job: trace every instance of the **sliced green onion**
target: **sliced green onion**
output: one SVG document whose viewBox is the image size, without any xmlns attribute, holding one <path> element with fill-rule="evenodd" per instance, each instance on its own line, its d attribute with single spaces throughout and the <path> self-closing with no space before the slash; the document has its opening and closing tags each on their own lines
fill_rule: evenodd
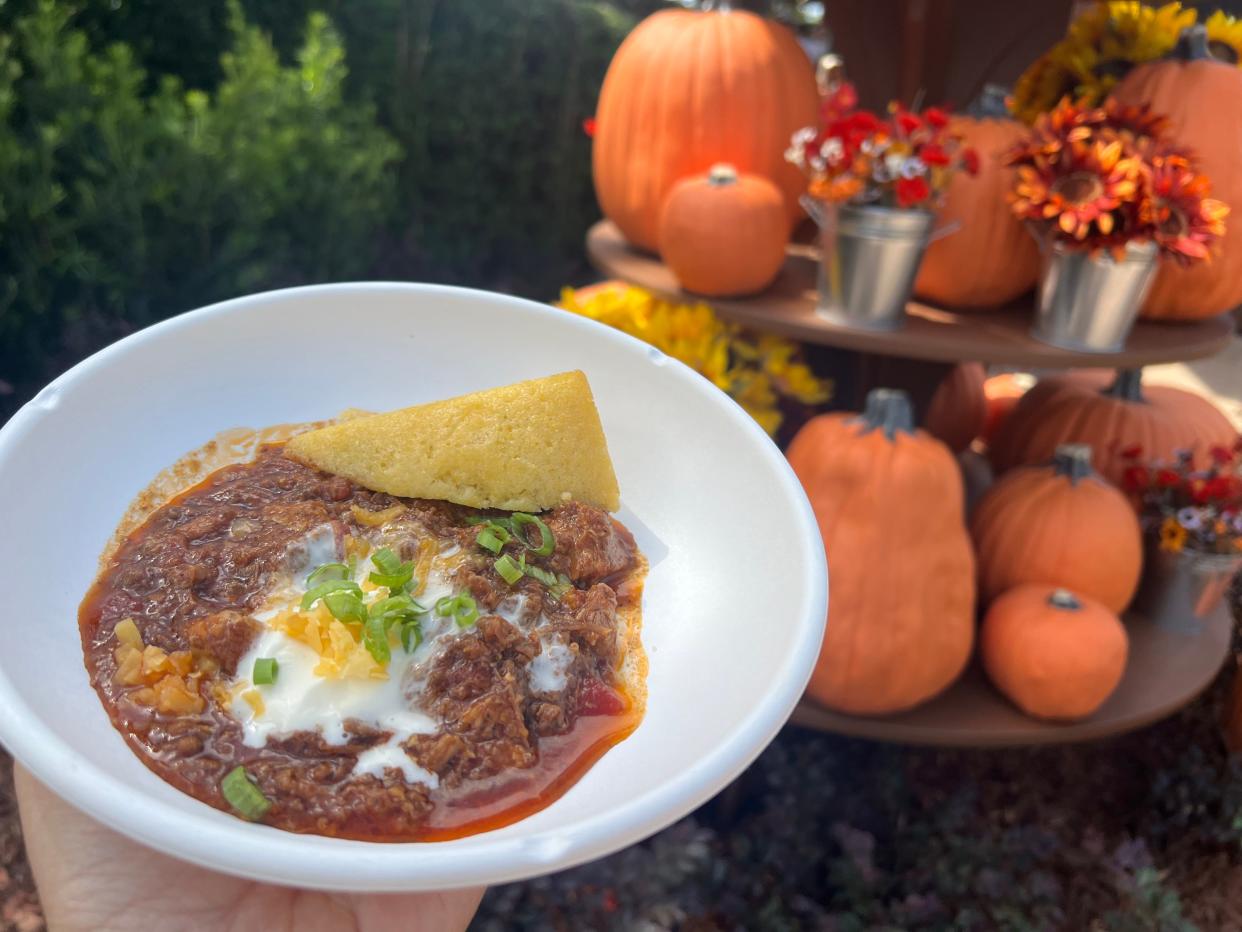
<svg viewBox="0 0 1242 932">
<path fill-rule="evenodd" d="M 549 527 L 539 518 L 530 514 L 515 512 L 510 518 L 515 535 L 520 542 L 536 556 L 548 556 L 553 553 L 555 546 L 555 538 Z M 540 542 L 537 547 L 531 545 L 526 531 L 527 527 L 535 527 L 539 531 Z"/>
<path fill-rule="evenodd" d="M 253 781 L 243 766 L 237 766 L 221 780 L 220 789 L 227 803 L 244 818 L 251 821 L 258 821 L 268 812 L 272 804 Z"/>
<path fill-rule="evenodd" d="M 477 535 L 476 540 L 477 544 L 495 554 L 499 554 L 503 548 L 504 544 L 512 539 L 508 531 L 496 524 L 489 524 Z"/>
<path fill-rule="evenodd" d="M 315 586 L 307 591 L 301 600 L 300 607 L 301 611 L 307 611 L 318 601 L 335 592 L 349 592 L 355 594 L 361 599 L 362 591 L 358 584 L 351 580 L 339 579 L 325 582 Z"/>
<path fill-rule="evenodd" d="M 564 597 L 570 589 L 574 588 L 573 583 L 566 574 L 562 573 L 557 576 L 555 585 L 549 586 L 549 593 L 551 597 L 558 601 Z"/>
<path fill-rule="evenodd" d="M 350 567 L 342 563 L 327 563 L 319 566 L 308 575 L 305 581 L 305 587 L 309 590 L 321 583 L 333 580 L 340 580 L 348 578 L 351 574 Z"/>
<path fill-rule="evenodd" d="M 323 600 L 330 613 L 337 619 L 344 622 L 365 622 L 368 616 L 366 608 L 360 596 L 352 592 L 344 591 L 338 591 L 326 595 Z"/>
<path fill-rule="evenodd" d="M 416 619 L 406 622 L 402 624 L 400 632 L 403 648 L 406 653 L 412 653 L 422 642 L 421 626 Z"/>
<path fill-rule="evenodd" d="M 371 555 L 372 562 L 379 571 L 370 573 L 368 578 L 373 584 L 386 587 L 393 591 L 400 590 L 413 580 L 414 562 L 402 562 L 396 553 L 388 548 L 382 548 Z"/>
<path fill-rule="evenodd" d="M 504 554 L 494 561 L 493 565 L 496 571 L 509 585 L 513 585 L 523 577 L 523 569 L 510 555 Z"/>
<path fill-rule="evenodd" d="M 389 575 L 397 573 L 403 564 L 397 554 L 389 548 L 385 547 L 376 551 L 371 557 L 372 562 L 380 572 Z"/>
<path fill-rule="evenodd" d="M 524 569 L 525 574 L 535 579 L 548 587 L 554 587 L 557 583 L 557 578 L 552 572 L 533 565 L 526 565 Z"/>
<path fill-rule="evenodd" d="M 376 662 L 382 665 L 390 661 L 391 653 L 387 633 L 388 627 L 384 615 L 369 617 L 364 627 L 363 636 L 363 644 Z"/>
<path fill-rule="evenodd" d="M 370 582 L 378 586 L 383 586 L 394 592 L 404 589 L 413 579 L 413 564 L 405 564 L 402 572 L 393 574 L 370 573 L 368 578 Z"/>
<path fill-rule="evenodd" d="M 475 600 L 469 595 L 464 592 L 453 596 L 445 596 L 438 600 L 435 605 L 436 614 L 447 617 L 451 616 L 459 627 L 468 627 L 478 620 L 479 614 Z"/>
<path fill-rule="evenodd" d="M 453 614 L 454 619 L 457 625 L 464 628 L 473 625 L 480 616 L 474 599 L 469 595 L 462 593 L 457 596 L 457 602 Z"/>
<path fill-rule="evenodd" d="M 255 685 L 270 685 L 275 683 L 278 671 L 278 664 L 275 658 L 259 658 L 255 660 L 252 673 L 252 680 Z"/>
</svg>

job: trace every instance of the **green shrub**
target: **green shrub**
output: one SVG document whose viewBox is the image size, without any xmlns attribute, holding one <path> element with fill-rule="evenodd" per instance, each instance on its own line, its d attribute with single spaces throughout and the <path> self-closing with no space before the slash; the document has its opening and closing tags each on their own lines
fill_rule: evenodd
<svg viewBox="0 0 1242 932">
<path fill-rule="evenodd" d="M 322 15 L 310 17 L 296 63 L 282 67 L 269 41 L 233 8 L 229 22 L 231 48 L 221 59 L 221 80 L 212 94 L 184 90 L 177 79 L 165 76 L 151 94 L 143 93 L 147 78 L 123 43 L 94 49 L 62 5 L 43 0 L 0 39 L 0 379 L 26 389 L 112 336 L 188 308 L 258 288 L 360 276 L 373 265 L 377 239 L 393 197 L 397 146 L 376 124 L 371 108 L 342 100 L 345 66 L 341 41 Z"/>
</svg>

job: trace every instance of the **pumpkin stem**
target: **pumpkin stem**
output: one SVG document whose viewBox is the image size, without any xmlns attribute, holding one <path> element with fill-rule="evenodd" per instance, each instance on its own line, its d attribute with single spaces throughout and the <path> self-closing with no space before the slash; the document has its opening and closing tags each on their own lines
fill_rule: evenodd
<svg viewBox="0 0 1242 932">
<path fill-rule="evenodd" d="M 1123 369 L 1116 372 L 1114 381 L 1106 388 L 1101 393 L 1107 397 L 1138 403 L 1146 403 L 1142 393 L 1141 379 L 1142 369 Z"/>
<path fill-rule="evenodd" d="M 1006 101 L 1007 93 L 1003 86 L 990 82 L 985 84 L 979 94 L 965 110 L 965 115 L 977 119 L 1010 119 L 1011 115 Z"/>
<path fill-rule="evenodd" d="M 1201 24 L 1197 24 L 1184 30 L 1179 37 L 1172 56 L 1182 61 L 1205 61 L 1217 60 L 1217 56 L 1212 53 L 1205 26 Z"/>
<path fill-rule="evenodd" d="M 1075 595 L 1068 590 L 1063 588 L 1057 588 L 1048 597 L 1048 604 L 1062 610 L 1076 611 L 1082 609 L 1082 603 Z"/>
<path fill-rule="evenodd" d="M 882 430 L 886 439 L 893 440 L 899 431 L 911 434 L 915 433 L 913 411 L 909 397 L 904 391 L 877 387 L 868 393 L 864 410 L 854 422 L 862 425 L 864 434 L 876 429 Z"/>
<path fill-rule="evenodd" d="M 737 183 L 738 179 L 738 173 L 735 167 L 727 163 L 716 163 L 709 168 L 708 177 L 708 183 L 714 187 L 719 187 L 731 185 Z"/>
<path fill-rule="evenodd" d="M 1093 475 L 1092 461 L 1092 450 L 1089 445 L 1080 443 L 1066 443 L 1057 446 L 1054 454 L 1053 465 L 1055 475 L 1068 477 L 1073 485 L 1079 480 Z"/>
</svg>

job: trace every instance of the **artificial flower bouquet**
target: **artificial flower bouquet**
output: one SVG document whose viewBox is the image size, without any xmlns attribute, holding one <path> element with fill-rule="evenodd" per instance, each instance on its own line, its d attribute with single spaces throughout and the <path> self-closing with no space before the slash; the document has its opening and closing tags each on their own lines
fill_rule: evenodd
<svg viewBox="0 0 1242 932">
<path fill-rule="evenodd" d="M 973 175 L 978 169 L 978 153 L 963 144 L 962 137 L 950 131 L 947 111 L 932 106 L 920 113 L 892 103 L 886 118 L 857 107 L 858 97 L 852 84 L 842 81 L 825 94 L 822 102 L 819 125 L 802 129 L 793 135 L 786 159 L 803 170 L 810 179 L 808 194 L 824 202 L 930 209 L 938 206 L 954 173 L 964 170 Z"/>
<path fill-rule="evenodd" d="M 1228 206 L 1210 197 L 1210 180 L 1196 170 L 1193 156 L 1168 138 L 1167 121 L 1144 107 L 1126 107 L 1110 99 L 1098 107 L 1064 98 L 1052 111 L 1039 117 L 1029 135 L 1005 155 L 1005 161 L 1017 168 L 1010 202 L 1015 215 L 1033 225 L 1037 234 L 1074 249 L 1109 252 L 1119 260 L 1128 243 L 1154 242 L 1163 257 L 1184 265 L 1209 259 L 1212 245 L 1223 233 Z"/>
<path fill-rule="evenodd" d="M 1242 440 L 1241 436 L 1232 449 L 1216 447 L 1211 450 L 1211 465 L 1206 469 L 1195 470 L 1192 456 L 1188 453 L 1179 456 L 1174 463 L 1144 463 L 1141 448 L 1135 447 L 1123 452 L 1133 463 L 1124 471 L 1123 486 L 1135 499 L 1145 531 L 1157 537 L 1161 550 L 1173 552 L 1191 551 L 1196 553 L 1225 555 L 1242 553 Z"/>
</svg>

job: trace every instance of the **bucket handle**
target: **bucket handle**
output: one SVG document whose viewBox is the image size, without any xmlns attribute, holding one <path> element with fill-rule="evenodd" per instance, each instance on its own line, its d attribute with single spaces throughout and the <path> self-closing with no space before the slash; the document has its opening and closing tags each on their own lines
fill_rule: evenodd
<svg viewBox="0 0 1242 932">
<path fill-rule="evenodd" d="M 799 196 L 799 202 L 811 218 L 822 231 L 836 231 L 835 211 L 825 210 L 823 202 L 806 194 Z M 928 238 L 929 244 L 959 231 L 962 225 L 960 220 L 952 220 L 932 231 Z"/>
</svg>

